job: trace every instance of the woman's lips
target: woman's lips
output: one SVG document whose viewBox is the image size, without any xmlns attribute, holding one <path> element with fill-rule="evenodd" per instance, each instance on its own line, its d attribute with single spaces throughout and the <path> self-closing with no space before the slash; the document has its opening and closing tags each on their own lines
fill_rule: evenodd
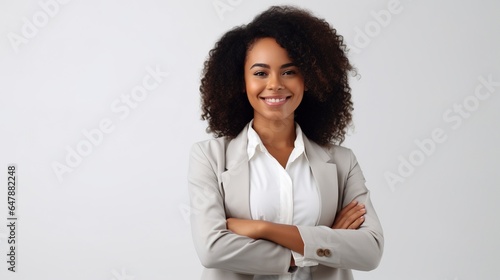
<svg viewBox="0 0 500 280">
<path fill-rule="evenodd" d="M 289 97 L 265 97 L 263 98 L 262 98 L 265 103 L 270 106 L 278 106 L 283 104 L 286 103 L 286 102 Z"/>
</svg>

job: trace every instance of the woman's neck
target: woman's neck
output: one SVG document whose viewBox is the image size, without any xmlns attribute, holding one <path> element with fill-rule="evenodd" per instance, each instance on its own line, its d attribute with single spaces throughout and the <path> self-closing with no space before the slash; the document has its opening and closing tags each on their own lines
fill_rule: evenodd
<svg viewBox="0 0 500 280">
<path fill-rule="evenodd" d="M 280 120 L 272 121 L 266 120 L 262 120 L 258 118 L 254 118 L 253 125 L 253 129 L 256 131 L 266 148 L 280 149 L 293 147 L 296 136 L 295 123 L 293 118 L 289 119 Z"/>
</svg>

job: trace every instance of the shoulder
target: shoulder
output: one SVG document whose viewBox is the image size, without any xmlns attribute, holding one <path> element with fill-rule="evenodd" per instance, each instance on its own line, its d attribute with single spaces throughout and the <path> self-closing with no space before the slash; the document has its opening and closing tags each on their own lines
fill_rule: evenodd
<svg viewBox="0 0 500 280">
<path fill-rule="evenodd" d="M 223 173 L 225 166 L 225 148 L 227 144 L 227 139 L 221 138 L 215 138 L 217 139 L 212 139 L 198 142 L 193 144 L 190 151 L 189 160 L 189 177 L 204 176 L 215 176 L 212 178 L 218 178 L 219 174 Z"/>
<path fill-rule="evenodd" d="M 216 138 L 202 141 L 194 143 L 191 148 L 191 157 L 196 156 L 202 156 L 208 159 L 214 159 L 218 157 L 218 155 L 223 155 L 225 151 L 230 140 L 224 137 Z"/>
<path fill-rule="evenodd" d="M 226 167 L 226 158 L 228 163 L 228 168 L 236 163 L 243 161 L 247 157 L 246 148 L 248 138 L 247 137 L 247 130 L 245 127 L 236 138 L 222 137 L 198 142 L 193 145 L 191 149 L 191 158 L 208 161 L 213 165 Z"/>
<path fill-rule="evenodd" d="M 309 139 L 305 136 L 306 140 L 315 152 L 320 152 L 321 154 L 325 154 L 329 158 L 329 162 L 338 164 L 339 163 L 352 161 L 355 157 L 353 151 L 349 148 L 342 146 L 330 143 L 325 145 L 320 145 Z"/>
<path fill-rule="evenodd" d="M 357 160 L 352 150 L 349 148 L 334 144 L 320 145 L 308 139 L 309 144 L 311 148 L 307 152 L 307 156 L 318 156 L 322 158 L 325 162 L 336 164 L 339 174 L 348 174 L 352 170 L 359 167 Z M 309 152 L 312 152 L 316 155 L 310 155 Z"/>
<path fill-rule="evenodd" d="M 334 162 L 340 161 L 344 161 L 348 160 L 350 161 L 354 158 L 355 158 L 353 151 L 349 148 L 342 146 L 341 146 L 334 144 L 327 144 L 329 145 L 323 147 L 330 157 Z"/>
<path fill-rule="evenodd" d="M 201 141 L 194 143 L 192 147 L 199 147 L 202 149 L 208 149 L 212 148 L 225 146 L 227 142 L 231 141 L 224 137 L 219 137 L 221 138 L 214 138 L 206 140 Z"/>
<path fill-rule="evenodd" d="M 352 150 L 348 148 L 341 146 L 333 144 L 329 144 L 324 146 L 314 145 L 319 149 L 320 149 L 326 153 L 327 163 L 335 164 L 337 171 L 337 175 L 339 179 L 340 185 L 344 185 L 346 183 L 341 183 L 352 179 L 353 178 L 357 178 L 362 181 L 365 180 L 359 164 Z"/>
</svg>

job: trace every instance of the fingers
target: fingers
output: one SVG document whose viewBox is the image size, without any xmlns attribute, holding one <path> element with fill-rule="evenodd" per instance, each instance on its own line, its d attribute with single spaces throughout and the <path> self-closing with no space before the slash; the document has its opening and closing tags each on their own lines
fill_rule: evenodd
<svg viewBox="0 0 500 280">
<path fill-rule="evenodd" d="M 343 229 L 350 229 L 352 228 L 357 229 L 361 225 L 364 218 L 363 216 L 366 212 L 364 205 L 360 204 L 346 213 L 340 228 Z"/>
<path fill-rule="evenodd" d="M 333 228 L 344 228 L 346 220 L 352 212 L 351 211 L 356 208 L 357 205 L 358 207 L 358 203 L 357 201 L 353 201 L 347 205 L 337 214 L 334 224 Z"/>
<path fill-rule="evenodd" d="M 366 213 L 365 206 L 354 201 L 344 207 L 337 215 L 333 226 L 331 227 L 334 229 L 355 229 L 359 228 L 364 221 L 364 214 Z"/>
<path fill-rule="evenodd" d="M 364 221 L 364 216 L 362 216 L 360 217 L 353 222 L 353 223 L 349 225 L 347 229 L 358 229 Z"/>
<path fill-rule="evenodd" d="M 351 202 L 342 209 L 339 214 L 341 216 L 345 215 L 346 213 L 354 208 L 358 205 L 358 202 L 357 201 L 353 201 Z"/>
</svg>

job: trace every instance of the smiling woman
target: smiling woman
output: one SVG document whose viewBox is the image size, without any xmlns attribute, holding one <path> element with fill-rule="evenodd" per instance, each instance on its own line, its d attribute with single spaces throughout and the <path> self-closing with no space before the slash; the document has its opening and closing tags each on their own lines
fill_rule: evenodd
<svg viewBox="0 0 500 280">
<path fill-rule="evenodd" d="M 254 111 L 254 126 L 268 126 L 273 125 L 273 121 L 289 122 L 287 125 L 293 125 L 294 121 L 294 112 L 302 101 L 304 89 L 304 80 L 297 66 L 293 64 L 288 56 L 287 51 L 278 44 L 274 38 L 263 38 L 256 41 L 248 51 L 245 66 L 245 86 L 248 99 Z"/>
<path fill-rule="evenodd" d="M 304 80 L 298 68 L 291 60 L 288 56 L 287 51 L 278 44 L 274 38 L 263 38 L 256 41 L 248 51 L 246 60 L 244 73 L 246 93 L 254 112 L 253 127 L 261 137 L 264 144 L 272 155 L 275 157 L 284 168 L 290 154 L 294 147 L 293 143 L 294 135 L 285 135 L 284 141 L 280 143 L 273 139 L 265 136 L 276 135 L 272 132 L 285 127 L 294 128 L 294 113 L 302 100 L 304 92 Z M 290 133 L 294 134 L 294 129 L 289 129 Z"/>
<path fill-rule="evenodd" d="M 372 270 L 379 264 L 383 248 L 383 234 L 361 171 L 354 155 L 349 149 L 338 146 L 343 140 L 351 120 L 352 106 L 348 75 L 352 68 L 346 56 L 346 49 L 341 36 L 326 22 L 301 9 L 285 6 L 271 8 L 258 16 L 248 25 L 238 27 L 225 34 L 211 51 L 205 66 L 200 88 L 202 100 L 202 118 L 208 121 L 210 130 L 218 138 L 194 144 L 191 152 L 188 179 L 192 211 L 191 224 L 194 244 L 202 264 L 207 268 L 203 274 L 202 279 L 352 279 L 351 269 Z"/>
</svg>

